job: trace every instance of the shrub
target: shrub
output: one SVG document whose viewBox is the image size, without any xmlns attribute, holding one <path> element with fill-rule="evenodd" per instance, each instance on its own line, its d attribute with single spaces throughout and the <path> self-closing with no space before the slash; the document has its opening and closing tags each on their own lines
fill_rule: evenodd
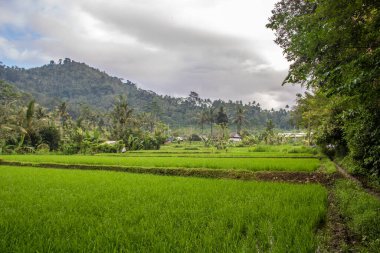
<svg viewBox="0 0 380 253">
<path fill-rule="evenodd" d="M 56 127 L 52 126 L 42 128 L 39 132 L 39 134 L 41 137 L 42 142 L 48 144 L 50 151 L 57 150 L 58 150 L 60 141 L 61 141 L 61 137 L 59 131 Z"/>
</svg>

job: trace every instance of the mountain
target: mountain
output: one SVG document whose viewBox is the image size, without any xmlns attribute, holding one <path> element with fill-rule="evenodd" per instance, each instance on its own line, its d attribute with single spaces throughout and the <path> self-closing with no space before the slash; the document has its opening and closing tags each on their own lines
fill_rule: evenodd
<svg viewBox="0 0 380 253">
<path fill-rule="evenodd" d="M 194 92 L 187 98 L 182 98 L 158 95 L 154 92 L 141 89 L 128 80 L 124 82 L 119 78 L 110 76 L 105 72 L 67 58 L 63 62 L 55 63 L 51 60 L 50 64 L 28 69 L 0 65 L 0 79 L 14 85 L 17 89 L 34 97 L 39 104 L 51 109 L 63 102 L 68 102 L 71 114 L 75 117 L 80 110 L 81 106 L 87 106 L 99 112 L 108 112 L 113 106 L 115 98 L 120 95 L 126 96 L 130 105 L 137 112 L 147 112 L 155 115 L 173 128 L 196 126 L 201 110 L 208 105 L 216 107 L 224 106 L 231 123 L 236 113 L 237 107 L 241 106 L 245 110 L 247 127 L 263 127 L 268 120 L 272 120 L 276 127 L 286 129 L 291 127 L 289 121 L 289 113 L 286 109 L 274 110 L 263 110 L 257 102 L 244 104 L 240 101 L 229 101 L 202 99 Z"/>
</svg>

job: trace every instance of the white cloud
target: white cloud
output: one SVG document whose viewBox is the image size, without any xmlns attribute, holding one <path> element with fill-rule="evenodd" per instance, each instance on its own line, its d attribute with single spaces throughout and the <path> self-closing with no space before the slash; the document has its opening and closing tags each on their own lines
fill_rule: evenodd
<svg viewBox="0 0 380 253">
<path fill-rule="evenodd" d="M 159 93 L 186 96 L 191 89 L 199 92 L 202 97 L 206 97 L 248 101 L 255 100 L 269 108 L 292 104 L 296 93 L 301 88 L 293 87 L 287 88 L 281 87 L 282 80 L 285 76 L 288 65 L 282 56 L 281 51 L 272 41 L 274 37 L 271 31 L 264 27 L 276 0 L 176 0 L 103 1 L 97 0 L 69 0 L 65 1 L 51 0 L 25 1 L 18 0 L 1 4 L 0 12 L 0 28 L 10 25 L 21 31 L 32 31 L 37 34 L 38 38 L 8 38 L 0 33 L 0 60 L 6 63 L 11 60 L 21 65 L 33 62 L 37 65 L 44 61 L 67 57 L 80 61 L 104 70 L 113 75 L 136 81 L 140 87 L 153 90 Z"/>
</svg>

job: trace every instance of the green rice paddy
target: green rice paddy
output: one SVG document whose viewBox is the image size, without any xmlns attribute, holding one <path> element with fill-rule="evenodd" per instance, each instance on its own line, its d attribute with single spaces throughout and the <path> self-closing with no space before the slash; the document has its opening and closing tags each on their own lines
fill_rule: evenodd
<svg viewBox="0 0 380 253">
<path fill-rule="evenodd" d="M 314 252 L 317 247 L 315 232 L 326 214 L 327 190 L 320 185 L 312 184 L 306 185 L 192 178 L 166 177 L 97 171 L 66 170 L 0 166 L 0 252 L 200 252 Z M 78 159 L 85 159 L 80 156 L 71 156 L 67 160 Z M 18 156 L 28 158 L 41 158 L 41 156 Z M 88 161 L 97 157 L 88 157 Z"/>
<path fill-rule="evenodd" d="M 5 155 L 0 157 L 0 159 L 7 161 L 13 161 L 39 163 L 81 164 L 92 165 L 106 165 L 115 166 L 138 167 L 185 168 L 227 169 L 257 171 L 304 171 L 309 172 L 317 170 L 320 165 L 319 159 L 313 158 L 305 158 L 301 159 L 293 158 L 241 158 L 237 157 L 233 158 L 209 157 L 136 157 L 114 156 L 102 156 L 80 155 L 67 156 L 59 155 Z"/>
</svg>

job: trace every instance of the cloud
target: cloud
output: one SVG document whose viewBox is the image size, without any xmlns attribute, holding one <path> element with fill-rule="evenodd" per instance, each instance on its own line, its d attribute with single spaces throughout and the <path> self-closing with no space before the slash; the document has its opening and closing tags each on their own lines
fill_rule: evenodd
<svg viewBox="0 0 380 253">
<path fill-rule="evenodd" d="M 296 87 L 281 88 L 281 83 L 286 74 L 282 57 L 274 48 L 271 35 L 262 27 L 265 22 L 257 4 L 269 7 L 268 1 L 257 0 L 256 6 L 253 11 L 259 19 L 248 20 L 250 14 L 245 9 L 256 4 L 251 1 L 237 0 L 233 6 L 228 0 L 212 1 L 191 0 L 171 1 L 167 0 L 153 1 L 142 0 L 138 1 L 109 1 L 89 0 L 75 1 L 42 0 L 38 1 L 14 1 L 4 4 L 0 12 L 0 55 L 5 63 L 12 61 L 21 65 L 33 62 L 37 65 L 48 60 L 68 57 L 88 64 L 104 70 L 110 74 L 137 82 L 140 87 L 164 94 L 186 96 L 191 91 L 197 91 L 201 96 L 216 99 L 252 101 L 256 100 L 268 108 L 277 108 L 293 103 L 296 94 L 300 89 Z M 1 27 L 10 26 L 21 32 L 39 36 L 14 36 L 8 33 L 7 38 Z M 261 25 L 251 38 L 245 29 L 248 21 Z M 14 19 L 10 18 L 13 13 L 18 13 Z"/>
</svg>

